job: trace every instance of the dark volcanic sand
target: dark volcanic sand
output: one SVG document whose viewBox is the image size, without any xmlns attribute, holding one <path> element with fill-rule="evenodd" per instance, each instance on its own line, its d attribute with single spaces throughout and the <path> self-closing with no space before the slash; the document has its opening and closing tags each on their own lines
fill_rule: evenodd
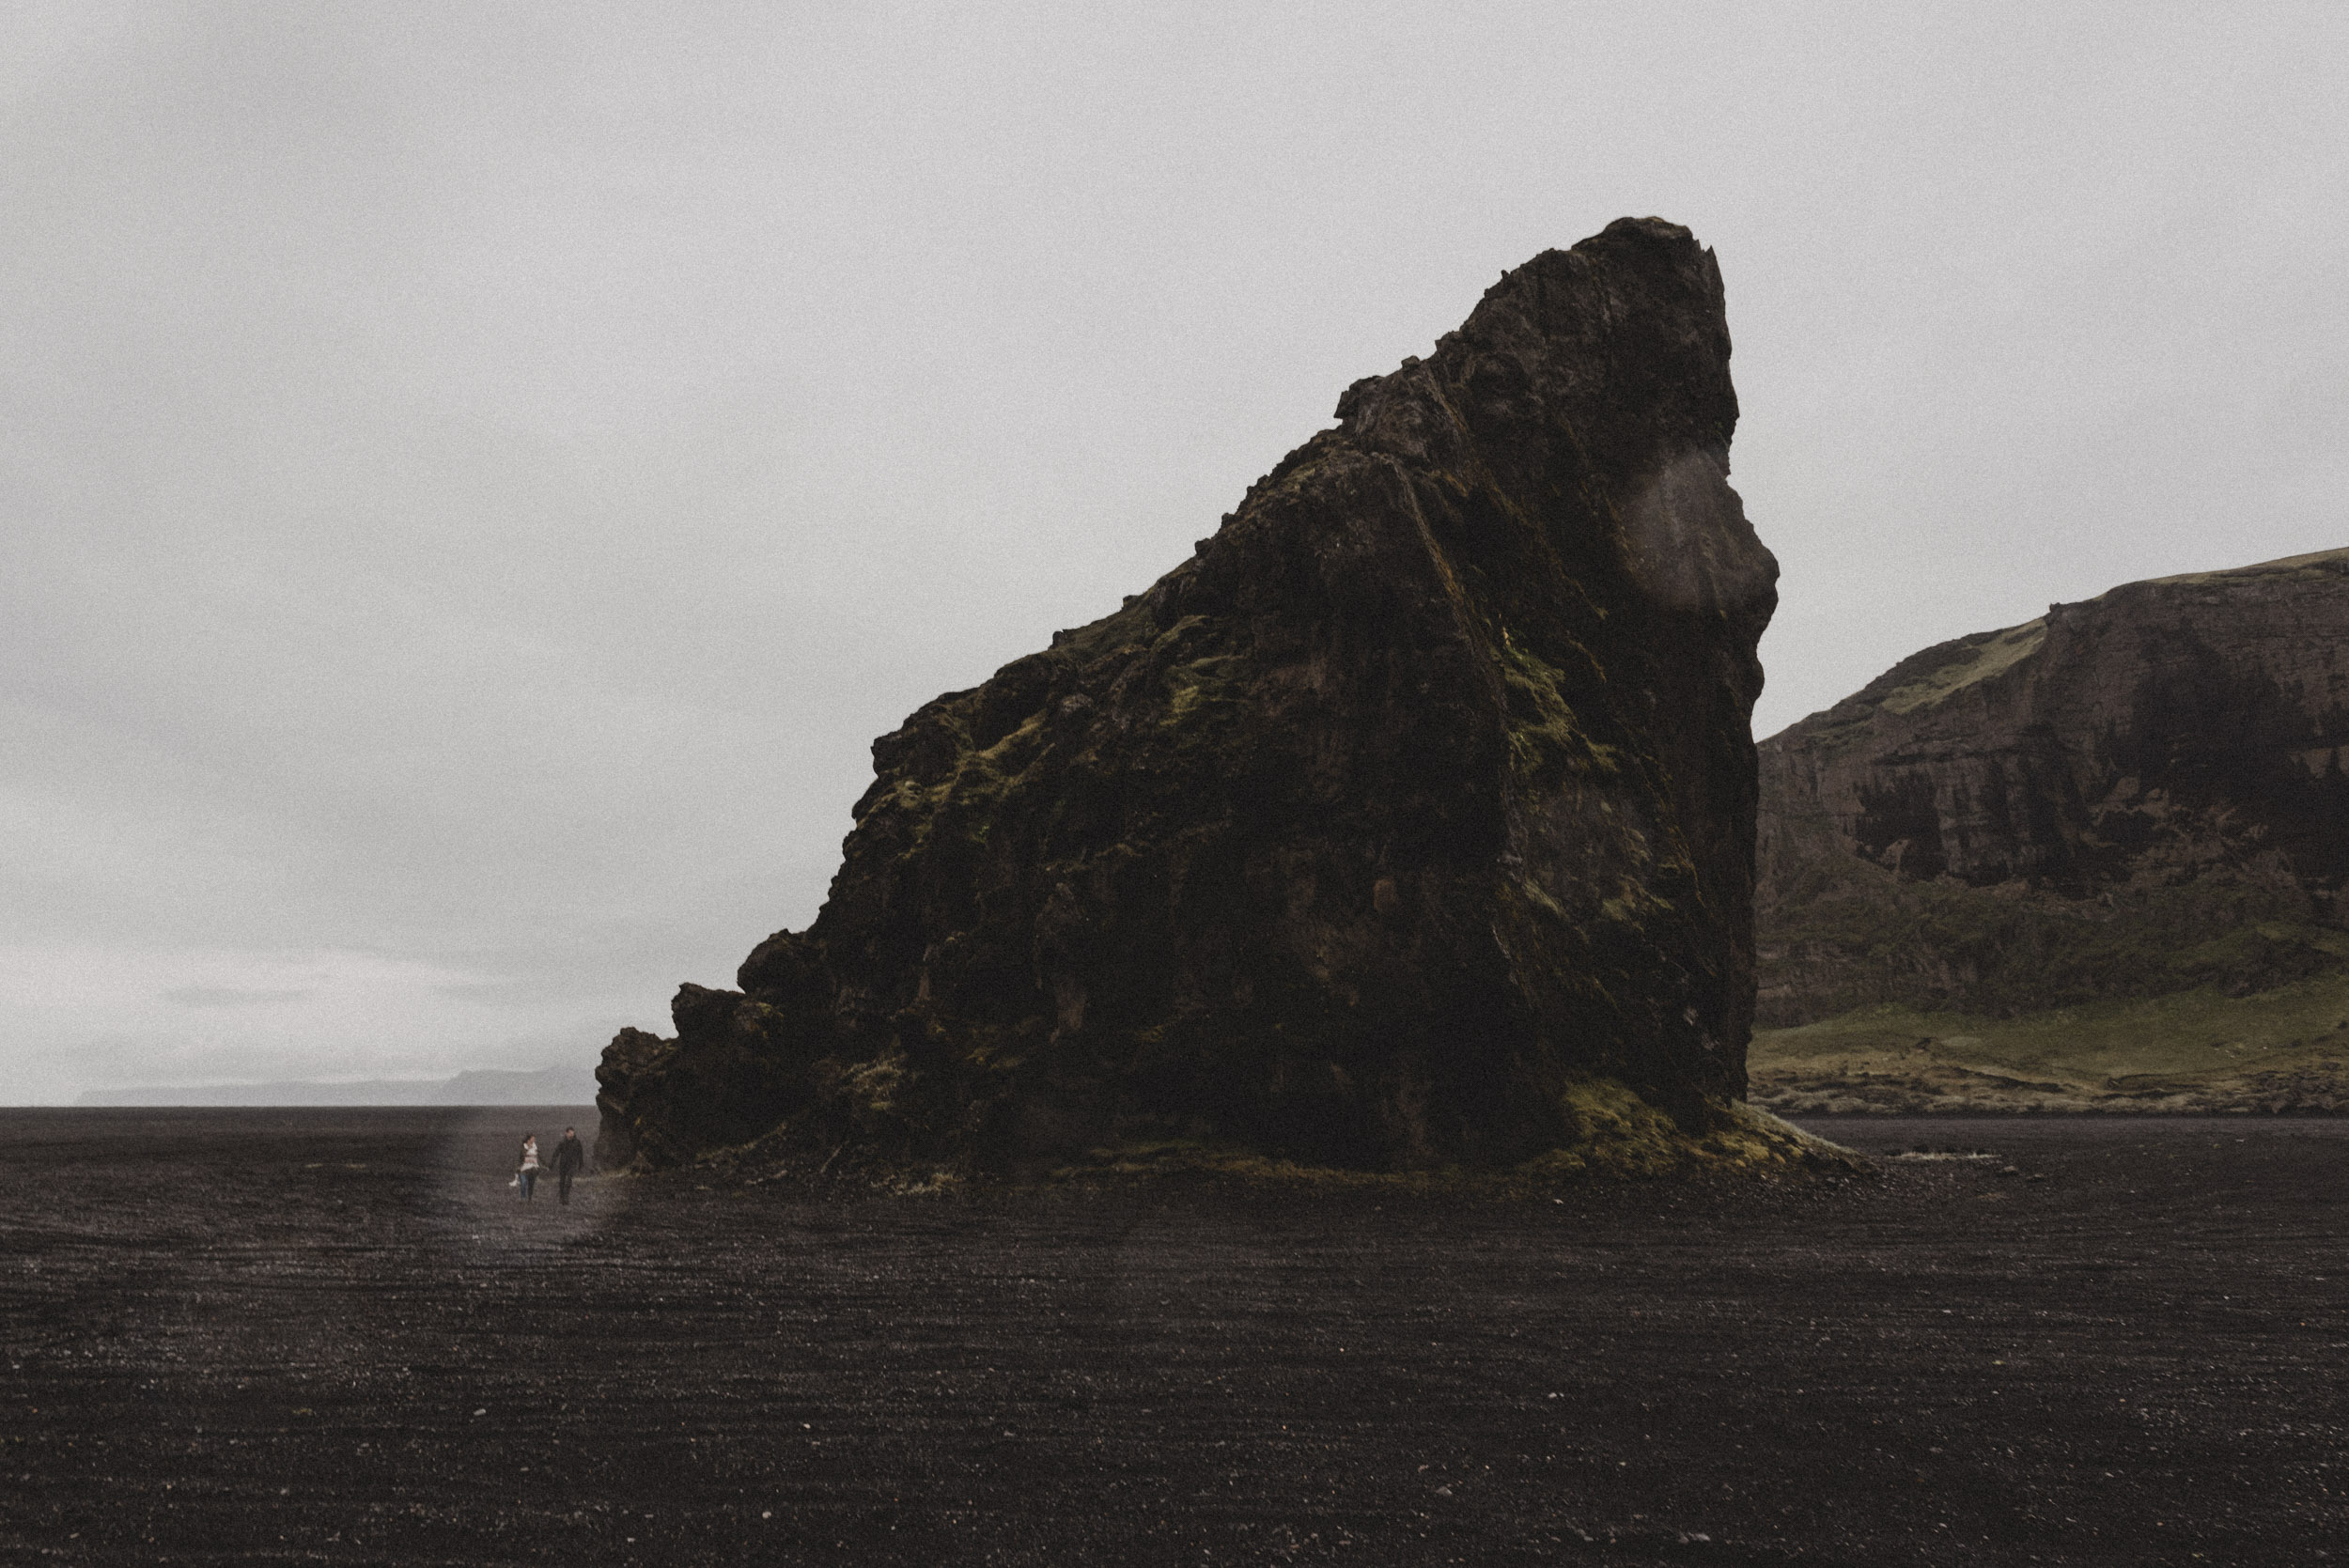
<svg viewBox="0 0 2349 1568">
<path fill-rule="evenodd" d="M 1890 1163 L 1874 1182 L 1593 1187 L 1561 1203 L 1159 1192 L 811 1204 L 663 1180 L 592 1183 L 572 1209 L 511 1204 L 502 1167 L 524 1126 L 551 1142 L 562 1111 L 0 1111 L 0 1561 L 1332 1562 L 2301 1563 L 2344 1552 L 2342 1225 L 2349 1126 L 2321 1121 L 1871 1120 L 1814 1126 L 1869 1151 L 1985 1147 L 1999 1163 Z"/>
</svg>

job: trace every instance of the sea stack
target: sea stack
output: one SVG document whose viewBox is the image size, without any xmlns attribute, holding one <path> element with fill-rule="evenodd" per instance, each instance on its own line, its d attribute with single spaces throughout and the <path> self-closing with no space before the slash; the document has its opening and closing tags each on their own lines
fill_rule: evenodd
<svg viewBox="0 0 2349 1568">
<path fill-rule="evenodd" d="M 760 942 L 729 991 L 683 986 L 671 1039 L 623 1030 L 600 1066 L 603 1158 L 662 1167 L 748 1141 L 804 1166 L 958 1174 L 1032 1171 L 1153 1144 L 1368 1171 L 1608 1167 L 1610 1148 L 1658 1164 L 1799 1155 L 1800 1137 L 1741 1106 L 1752 1001 L 1756 644 L 1774 609 L 1776 568 L 1726 480 L 1736 411 L 1719 268 L 1685 227 L 1628 218 L 1507 272 L 1432 353 L 1346 389 L 1335 418 L 1259 480 L 1192 556 L 1112 613 L 926 706 L 880 740 L 829 899 L 810 928 Z"/>
</svg>

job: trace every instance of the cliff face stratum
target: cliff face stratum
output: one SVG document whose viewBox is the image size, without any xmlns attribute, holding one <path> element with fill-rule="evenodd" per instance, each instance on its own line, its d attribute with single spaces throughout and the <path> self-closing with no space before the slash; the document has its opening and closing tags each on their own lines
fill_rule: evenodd
<svg viewBox="0 0 2349 1568">
<path fill-rule="evenodd" d="M 600 1067 L 603 1156 L 661 1166 L 755 1139 L 781 1157 L 905 1170 L 1009 1171 L 1159 1140 L 1367 1170 L 1583 1161 L 1603 1142 L 1738 1158 L 1787 1136 L 1737 1107 L 1750 1016 L 1756 642 L 1774 608 L 1776 569 L 1725 479 L 1736 411 L 1718 267 L 1683 227 L 1626 219 L 1507 273 L 1431 355 L 1347 389 L 1336 418 L 1258 482 L 1195 554 L 1112 614 L 924 707 L 881 739 L 830 898 L 809 930 L 772 935 L 740 967 L 738 990 L 681 989 L 671 1040 L 624 1030 Z"/>
<path fill-rule="evenodd" d="M 1920 1064 L 1951 1052 L 1946 1040 L 2054 1009 L 2122 1008 L 2069 1019 L 2073 1039 L 2110 1033 L 2110 1072 L 2072 1087 L 2063 1070 L 2024 1071 L 2046 1094 L 2116 1092 L 2168 1102 L 2177 1078 L 2227 1064 L 2257 1077 L 2249 1051 L 2311 1052 L 2310 1070 L 2349 1044 L 2349 1021 L 2327 986 L 2349 954 L 2339 901 L 2349 845 L 2349 550 L 2123 586 L 2016 627 L 1943 644 L 1907 659 L 1855 695 L 1762 744 L 1759 882 L 1763 1021 L 1799 1027 L 1875 1007 Z M 2248 1080 L 2239 1096 L 2262 1104 L 2297 1090 Z M 2201 1063 L 2170 1058 L 2189 1042 Z M 1936 1012 L 1978 1022 L 1919 1020 Z"/>
</svg>

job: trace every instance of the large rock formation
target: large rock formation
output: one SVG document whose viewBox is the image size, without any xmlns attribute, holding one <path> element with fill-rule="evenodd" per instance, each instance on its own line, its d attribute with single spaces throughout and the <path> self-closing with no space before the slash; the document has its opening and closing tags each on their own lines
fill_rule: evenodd
<svg viewBox="0 0 2349 1568">
<path fill-rule="evenodd" d="M 1597 1120 L 1666 1116 L 1691 1138 L 1738 1127 L 1752 993 L 1750 920 L 1755 766 L 1748 722 L 1777 572 L 1725 479 L 1736 411 L 1718 267 L 1683 227 L 1633 219 L 1508 272 L 1429 357 L 1352 385 L 1328 428 L 1284 458 L 1190 558 L 1114 613 L 922 708 L 873 747 L 876 769 L 826 906 L 808 931 L 771 936 L 740 967 L 738 991 L 682 988 L 671 1041 L 624 1030 L 601 1066 L 604 1157 L 662 1164 L 763 1135 L 807 1151 L 1003 1169 L 1135 1138 L 1187 1138 L 1361 1169 L 1506 1165 L 1590 1141 Z"/>
<path fill-rule="evenodd" d="M 1759 877 L 1764 1022 L 1795 1026 L 1875 1002 L 2004 1016 L 2118 997 L 2153 996 L 2207 986 L 2240 997 L 2337 967 L 2338 898 L 2349 853 L 2349 550 L 2230 570 L 2132 583 L 2017 627 L 1945 643 L 1906 660 L 1859 692 L 1763 743 Z"/>
</svg>

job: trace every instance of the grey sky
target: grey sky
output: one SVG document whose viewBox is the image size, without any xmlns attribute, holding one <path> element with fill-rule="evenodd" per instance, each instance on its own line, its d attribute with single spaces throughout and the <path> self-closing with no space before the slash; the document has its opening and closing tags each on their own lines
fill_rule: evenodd
<svg viewBox="0 0 2349 1568">
<path fill-rule="evenodd" d="M 618 1023 L 660 1024 L 677 980 L 723 984 L 754 939 L 816 909 L 878 735 L 920 703 L 1109 610 L 1178 560 L 1278 456 L 1325 424 L 1344 386 L 1428 348 L 1504 269 L 1636 212 L 1688 223 L 1722 259 L 1744 410 L 1734 477 L 1785 572 L 1761 730 L 1828 703 L 1913 648 L 2137 578 L 2349 544 L 2349 8 L 2308 6 L 1097 6 L 124 5 L 0 5 L 0 1101 L 53 1100 L 101 1083 L 414 1073 L 587 1060 Z"/>
</svg>

